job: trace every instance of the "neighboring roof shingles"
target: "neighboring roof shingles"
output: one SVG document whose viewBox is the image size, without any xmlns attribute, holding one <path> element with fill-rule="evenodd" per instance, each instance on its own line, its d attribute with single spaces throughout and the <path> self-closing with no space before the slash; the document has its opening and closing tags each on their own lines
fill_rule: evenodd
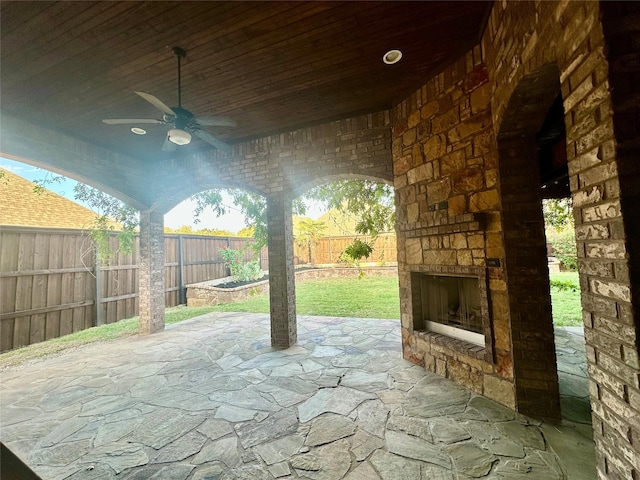
<svg viewBox="0 0 640 480">
<path fill-rule="evenodd" d="M 98 214 L 51 191 L 45 190 L 41 193 L 35 193 L 33 183 L 9 171 L 0 168 L 0 225 L 27 226 L 79 229 L 86 229 L 92 226 Z"/>
</svg>

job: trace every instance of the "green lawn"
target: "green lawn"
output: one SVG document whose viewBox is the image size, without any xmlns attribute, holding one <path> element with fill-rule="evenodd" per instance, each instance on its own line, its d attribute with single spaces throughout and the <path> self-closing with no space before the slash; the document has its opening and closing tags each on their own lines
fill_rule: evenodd
<svg viewBox="0 0 640 480">
<path fill-rule="evenodd" d="M 397 278 L 365 277 L 361 279 L 328 279 L 296 283 L 297 314 L 304 315 L 349 316 L 354 317 L 400 319 Z M 560 326 L 582 326 L 582 320 L 578 272 L 562 272 L 549 275 L 552 283 L 551 293 L 554 324 Z M 211 311 L 225 312 L 230 311 L 269 313 L 268 295 L 253 298 L 239 303 L 214 306 Z M 553 285 L 558 283 L 559 287 Z"/>
<path fill-rule="evenodd" d="M 559 326 L 583 326 L 579 281 L 578 272 L 562 272 L 550 274 L 551 284 L 551 294 L 554 325 Z"/>
<path fill-rule="evenodd" d="M 348 317 L 400 319 L 398 283 L 397 277 L 365 277 L 361 279 L 331 278 L 333 279 L 311 280 L 296 283 L 296 313 L 300 315 L 311 315 Z M 211 311 L 226 312 L 242 312 L 269 313 L 269 300 L 268 295 L 262 295 L 243 302 L 214 306 Z"/>
<path fill-rule="evenodd" d="M 365 277 L 361 279 L 345 279 L 339 278 L 300 282 L 296 283 L 297 315 L 312 315 L 371 318 L 400 319 L 398 289 L 398 279 L 394 277 Z M 138 330 L 139 318 L 135 317 L 112 324 L 92 328 L 63 337 L 0 354 L 0 368 L 17 365 L 71 348 L 94 342 L 105 341 L 135 334 Z M 578 273 L 574 272 L 551 274 L 552 286 L 551 290 L 554 324 L 560 326 L 582 326 Z M 165 322 L 171 324 L 211 312 L 236 312 L 269 313 L 269 295 L 261 295 L 239 303 L 214 306 L 196 307 L 180 306 L 166 309 Z"/>
</svg>

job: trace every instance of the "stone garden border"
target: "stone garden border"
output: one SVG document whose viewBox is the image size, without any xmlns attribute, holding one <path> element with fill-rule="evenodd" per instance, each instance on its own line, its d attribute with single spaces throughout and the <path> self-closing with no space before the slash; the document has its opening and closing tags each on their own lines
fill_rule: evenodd
<svg viewBox="0 0 640 480">
<path fill-rule="evenodd" d="M 224 304 L 240 302 L 254 296 L 266 294 L 269 292 L 269 279 L 233 288 L 220 288 L 222 284 L 231 281 L 232 277 L 218 279 L 187 285 L 187 306 L 191 307 Z M 326 278 L 356 278 L 360 275 L 360 271 L 364 271 L 366 276 L 382 277 L 397 276 L 397 266 L 393 266 L 356 268 L 352 267 L 337 267 L 302 269 L 296 271 L 296 282 L 308 280 L 314 280 Z"/>
</svg>

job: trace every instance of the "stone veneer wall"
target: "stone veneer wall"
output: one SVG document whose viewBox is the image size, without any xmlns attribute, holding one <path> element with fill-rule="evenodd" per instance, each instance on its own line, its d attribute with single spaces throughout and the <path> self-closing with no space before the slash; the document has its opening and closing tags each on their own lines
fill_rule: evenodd
<svg viewBox="0 0 640 480">
<path fill-rule="evenodd" d="M 476 47 L 395 108 L 392 113 L 394 167 L 397 211 L 398 258 L 404 356 L 411 361 L 515 409 L 507 300 L 502 266 L 488 267 L 486 258 L 503 259 L 504 251 L 501 229 L 497 160 L 490 105 L 491 85 L 481 49 Z M 414 330 L 411 272 L 423 272 L 478 276 L 487 282 L 485 305 L 493 322 L 493 331 L 487 330 L 489 340 L 484 349 L 453 338 Z"/>
<path fill-rule="evenodd" d="M 532 208 L 539 200 L 539 194 L 516 187 L 535 158 L 535 132 L 560 87 L 564 105 L 571 192 L 573 196 L 598 474 L 600 478 L 640 480 L 640 363 L 638 355 L 638 319 L 632 304 L 639 273 L 638 246 L 639 205 L 638 143 L 638 38 L 640 26 L 638 6 L 622 2 L 500 2 L 495 3 L 480 44 L 393 109 L 392 116 L 403 339 L 405 357 L 520 411 L 535 413 L 553 404 L 554 385 L 547 323 L 536 329 L 536 318 L 519 299 L 530 280 L 542 277 L 537 253 L 528 261 L 527 252 L 537 252 L 539 245 L 517 243 L 526 237 L 517 225 L 529 228 L 532 236 L 538 237 L 539 223 Z M 464 346 L 452 341 L 436 342 L 413 331 L 410 271 L 435 270 L 444 265 L 451 271 L 468 264 L 486 268 L 494 353 L 493 361 L 473 358 Z M 466 231 L 458 216 L 472 214 L 485 222 L 478 230 Z M 536 379 L 537 363 L 542 366 Z M 541 305 L 541 316 L 548 307 Z"/>
<path fill-rule="evenodd" d="M 54 132 L 3 117 L 3 152 L 53 168 L 106 190 L 149 214 L 143 220 L 144 236 L 161 232 L 161 218 L 156 218 L 193 193 L 215 187 L 242 187 L 268 195 L 293 197 L 327 179 L 363 177 L 391 180 L 391 162 L 388 157 L 389 119 L 393 125 L 393 162 L 397 201 L 400 286 L 404 350 L 405 356 L 500 402 L 519 409 L 535 407 L 535 398 L 522 398 L 529 387 L 551 386 L 550 357 L 546 355 L 539 385 L 533 377 L 539 359 L 528 361 L 528 336 L 535 327 L 514 294 L 527 283 L 518 279 L 524 262 L 506 253 L 518 244 L 506 237 L 515 231 L 513 220 L 505 231 L 503 206 L 510 202 L 502 189 L 504 168 L 518 169 L 498 156 L 498 134 L 518 137 L 518 120 L 540 112 L 535 96 L 519 101 L 525 82 L 535 85 L 541 70 L 554 65 L 564 101 L 570 179 L 574 205 L 595 438 L 600 478 L 639 480 L 640 476 L 640 362 L 638 355 L 638 318 L 633 301 L 640 277 L 638 149 L 638 45 L 638 2 L 584 2 L 577 0 L 550 2 L 502 1 L 495 2 L 480 44 L 395 107 L 391 115 L 381 112 L 248 142 L 238 147 L 233 158 L 223 159 L 207 153 L 147 166 Z M 476 358 L 456 342 L 437 342 L 413 332 L 410 280 L 410 270 L 435 271 L 443 265 L 451 272 L 473 267 L 486 269 L 493 360 Z M 155 303 L 147 306 L 142 330 L 154 331 L 159 327 L 163 293 L 154 277 L 160 257 L 149 236 L 145 267 L 148 273 L 140 294 L 151 291 Z M 293 274 L 279 289 L 287 295 Z M 286 221 L 277 233 L 287 237 Z M 282 271 L 288 272 L 288 264 L 282 260 Z M 483 226 L 463 228 L 477 221 Z M 291 317 L 280 330 L 291 327 Z M 529 135 L 532 123 L 523 124 Z M 282 245 L 279 259 L 287 253 Z"/>
</svg>

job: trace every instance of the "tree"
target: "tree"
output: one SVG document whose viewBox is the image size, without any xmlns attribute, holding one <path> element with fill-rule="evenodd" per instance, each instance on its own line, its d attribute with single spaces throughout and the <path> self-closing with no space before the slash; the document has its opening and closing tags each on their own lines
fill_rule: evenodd
<svg viewBox="0 0 640 480">
<path fill-rule="evenodd" d="M 545 224 L 545 229 L 546 241 L 550 244 L 553 249 L 554 253 L 565 269 L 575 271 L 578 267 L 572 202 L 571 198 L 563 198 L 561 199 L 547 199 L 543 200 L 543 212 Z"/>
<path fill-rule="evenodd" d="M 257 253 L 263 247 L 267 245 L 268 228 L 267 227 L 267 205 L 266 200 L 263 196 L 250 192 L 237 189 L 228 189 L 227 192 L 231 197 L 232 203 L 243 214 L 247 227 L 253 229 L 253 235 L 254 240 L 253 247 Z M 218 217 L 228 212 L 232 207 L 224 204 L 221 189 L 214 189 L 205 192 L 201 192 L 191 197 L 196 203 L 196 208 L 194 212 L 194 217 L 198 217 L 206 208 L 211 208 Z M 305 213 L 306 207 L 302 199 L 296 199 L 293 203 L 293 213 L 297 215 L 301 215 Z"/>
<path fill-rule="evenodd" d="M 113 224 L 113 220 L 123 228 L 116 233 L 118 240 L 118 250 L 125 254 L 132 253 L 134 246 L 135 235 L 139 228 L 139 214 L 138 210 L 115 198 L 97 189 L 81 183 L 77 183 L 74 188 L 74 198 L 87 204 L 90 208 L 98 213 L 95 223 L 89 231 L 89 236 L 96 241 L 99 259 L 107 264 L 115 252 L 111 251 L 108 239 L 112 233 L 116 232 L 116 228 Z"/>
<path fill-rule="evenodd" d="M 215 236 L 222 237 L 233 237 L 237 235 L 235 233 L 225 229 L 212 229 L 204 228 L 206 229 L 201 229 L 196 232 L 199 235 Z"/>
<path fill-rule="evenodd" d="M 363 234 L 375 236 L 381 232 L 393 229 L 395 218 L 392 187 L 367 180 L 345 180 L 330 183 L 313 189 L 303 196 L 293 201 L 292 210 L 293 215 L 304 215 L 306 208 L 305 201 L 314 201 L 322 204 L 328 209 L 335 208 L 341 211 L 350 213 L 360 218 L 355 230 Z M 88 232 L 98 245 L 98 253 L 103 260 L 108 260 L 113 253 L 109 248 L 108 239 L 114 229 L 110 221 L 114 220 L 122 225 L 122 231 L 118 232 L 120 243 L 120 250 L 126 253 L 132 251 L 135 232 L 139 227 L 139 213 L 131 207 L 97 189 L 78 183 L 74 189 L 75 198 L 84 202 L 99 213 L 95 226 Z M 254 239 L 253 248 L 257 252 L 267 244 L 267 210 L 266 199 L 260 195 L 238 189 L 227 189 L 232 203 L 244 216 L 248 230 L 242 232 L 245 236 L 250 230 Z M 225 204 L 221 189 L 213 189 L 191 196 L 196 204 L 194 211 L 194 222 L 198 223 L 200 214 L 206 209 L 211 208 L 218 217 L 235 207 Z M 56 182 L 63 177 L 45 178 L 36 188 L 41 188 L 44 184 Z M 194 233 L 192 227 L 180 227 L 175 233 Z"/>
<path fill-rule="evenodd" d="M 103 263 L 108 264 L 111 259 L 116 252 L 112 251 L 109 239 L 115 233 L 118 239 L 118 251 L 125 254 L 129 254 L 133 251 L 135 235 L 139 227 L 139 211 L 112 196 L 97 189 L 78 182 L 73 188 L 75 200 L 83 202 L 91 209 L 97 213 L 94 223 L 88 228 L 88 235 L 95 241 L 97 258 Z M 47 173 L 41 181 L 34 181 L 34 193 L 39 194 L 45 191 L 45 187 L 51 184 L 62 182 L 66 177 Z"/>
<path fill-rule="evenodd" d="M 177 228 L 173 229 L 169 227 L 164 227 L 164 232 L 167 234 L 199 235 L 206 236 L 232 237 L 237 235 L 232 232 L 228 230 L 222 229 L 212 229 L 206 228 L 195 230 L 189 225 L 184 225 Z"/>
<path fill-rule="evenodd" d="M 254 237 L 255 229 L 254 227 L 250 226 L 251 227 L 246 227 L 237 232 L 237 236 L 240 237 L 252 238 Z"/>
<path fill-rule="evenodd" d="M 323 233 L 327 226 L 324 222 L 310 219 L 302 219 L 297 226 L 298 233 L 296 236 L 296 242 L 301 246 L 308 245 L 309 262 L 313 268 L 315 261 L 315 251 L 318 240 L 323 236 Z"/>
<path fill-rule="evenodd" d="M 195 234 L 192 227 L 188 225 L 183 225 L 179 227 L 174 229 L 168 227 L 164 227 L 164 231 L 165 233 L 178 234 Z"/>
<path fill-rule="evenodd" d="M 572 200 L 569 196 L 568 198 L 552 199 L 543 199 L 543 213 L 546 227 L 547 226 L 558 228 L 569 227 L 567 226 L 573 227 L 574 222 L 572 206 Z"/>
<path fill-rule="evenodd" d="M 304 196 L 308 199 L 318 201 L 324 204 L 327 209 L 334 208 L 342 212 L 347 212 L 360 219 L 356 226 L 356 231 L 362 234 L 375 236 L 382 232 L 393 230 L 395 221 L 395 212 L 393 188 L 388 185 L 367 180 L 343 180 L 329 183 L 312 189 Z"/>
<path fill-rule="evenodd" d="M 316 187 L 294 201 L 292 209 L 294 215 L 304 215 L 307 201 L 314 201 L 320 203 L 327 209 L 335 208 L 341 211 L 350 213 L 360 219 L 355 230 L 362 234 L 376 236 L 382 232 L 392 230 L 395 222 L 395 214 L 393 188 L 388 185 L 366 180 L 343 180 Z M 265 197 L 237 189 L 228 189 L 232 202 L 245 217 L 245 224 L 253 229 L 254 247 L 257 251 L 267 244 L 267 209 Z M 192 198 L 196 203 L 195 218 L 207 208 L 211 208 L 218 216 L 225 214 L 231 207 L 224 204 L 220 188 L 195 194 Z"/>
<path fill-rule="evenodd" d="M 393 188 L 385 184 L 364 180 L 344 180 L 324 185 L 316 188 L 309 192 L 307 196 L 323 202 L 329 208 L 334 208 L 342 212 L 347 212 L 360 219 L 355 226 L 356 232 L 373 237 L 371 241 L 364 242 L 356 238 L 353 243 L 344 250 L 342 254 L 345 259 L 358 264 L 361 258 L 366 258 L 372 253 L 375 237 L 382 232 L 393 230 L 395 222 L 395 210 Z"/>
</svg>

